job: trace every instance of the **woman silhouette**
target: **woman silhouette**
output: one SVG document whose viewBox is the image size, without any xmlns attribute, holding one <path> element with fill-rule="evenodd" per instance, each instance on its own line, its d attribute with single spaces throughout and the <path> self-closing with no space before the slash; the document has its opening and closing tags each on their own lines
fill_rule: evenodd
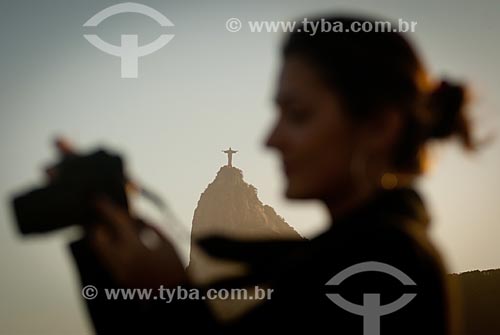
<svg viewBox="0 0 500 335">
<path fill-rule="evenodd" d="M 273 289 L 272 297 L 236 320 L 223 324 L 216 322 L 203 301 L 179 301 L 175 303 L 141 302 L 139 306 L 121 305 L 118 311 L 105 310 L 111 301 L 88 301 L 97 332 L 118 331 L 150 331 L 180 327 L 186 331 L 198 330 L 223 334 L 307 332 L 313 334 L 457 334 L 456 308 L 446 277 L 446 268 L 427 234 L 430 220 L 421 197 L 414 189 L 414 184 L 426 169 L 426 148 L 431 141 L 457 137 L 468 150 L 473 148 L 464 108 L 466 91 L 463 86 L 431 78 L 414 50 L 403 36 L 396 32 L 318 32 L 314 34 L 297 28 L 286 40 L 283 47 L 283 63 L 276 96 L 277 112 L 276 122 L 265 145 L 278 151 L 282 162 L 287 184 L 285 194 L 288 199 L 318 199 L 328 208 L 332 223 L 327 231 L 309 241 L 265 241 L 245 242 L 216 238 L 205 239 L 199 243 L 213 255 L 245 262 L 250 270 L 246 275 L 213 286 L 223 287 L 259 284 Z M 180 284 L 192 287 L 174 250 L 165 238 L 152 250 L 145 247 L 134 229 L 135 219 L 107 199 L 99 199 L 95 204 L 107 226 L 98 224 L 88 237 L 92 252 L 114 283 L 128 287 L 175 287 Z M 97 280 L 85 263 L 82 251 L 75 243 L 73 250 L 79 264 L 83 284 Z M 362 266 L 376 264 L 398 270 L 414 283 L 408 286 L 390 275 Z M 333 276 L 355 265 L 368 272 L 353 273 L 338 286 L 325 285 Z M 383 314 L 378 308 L 396 300 L 406 293 L 414 297 L 398 310 Z M 354 22 L 374 24 L 374 20 L 363 18 L 331 17 L 323 20 L 349 28 Z M 350 308 L 344 308 L 328 297 L 335 293 L 351 303 Z"/>
</svg>

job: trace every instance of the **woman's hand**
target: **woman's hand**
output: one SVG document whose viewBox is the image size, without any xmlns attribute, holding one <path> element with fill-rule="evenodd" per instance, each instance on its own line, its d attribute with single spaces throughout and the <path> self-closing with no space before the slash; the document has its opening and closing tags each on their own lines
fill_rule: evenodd
<svg viewBox="0 0 500 335">
<path fill-rule="evenodd" d="M 171 243 L 154 227 L 131 217 L 126 210 L 114 203 L 109 198 L 101 197 L 95 202 L 95 207 L 102 220 L 89 231 L 91 244 L 103 263 L 121 285 L 128 287 L 141 288 L 139 287 L 157 288 L 161 285 L 172 287 L 187 282 L 187 277 L 181 262 Z"/>
<path fill-rule="evenodd" d="M 120 285 L 133 288 L 157 288 L 161 285 L 168 286 L 174 286 L 187 282 L 185 271 L 175 250 L 170 242 L 154 227 L 130 216 L 128 211 L 114 203 L 108 197 L 100 197 L 95 202 L 95 208 L 100 217 L 100 221 L 88 226 L 85 230 L 89 236 L 92 247 L 104 265 Z M 77 153 L 71 143 L 64 138 L 58 137 L 55 142 L 56 149 L 62 157 Z M 45 171 L 49 182 L 54 182 L 57 178 L 58 173 L 57 168 L 50 166 Z"/>
</svg>

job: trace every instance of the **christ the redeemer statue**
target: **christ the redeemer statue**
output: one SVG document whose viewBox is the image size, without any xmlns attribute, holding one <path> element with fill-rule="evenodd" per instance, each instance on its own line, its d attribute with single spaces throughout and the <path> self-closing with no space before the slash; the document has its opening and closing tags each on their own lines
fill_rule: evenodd
<svg viewBox="0 0 500 335">
<path fill-rule="evenodd" d="M 232 150 L 231 146 L 228 150 L 223 150 L 222 152 L 226 153 L 228 156 L 228 166 L 232 167 L 232 155 L 238 152 L 239 151 Z"/>
</svg>

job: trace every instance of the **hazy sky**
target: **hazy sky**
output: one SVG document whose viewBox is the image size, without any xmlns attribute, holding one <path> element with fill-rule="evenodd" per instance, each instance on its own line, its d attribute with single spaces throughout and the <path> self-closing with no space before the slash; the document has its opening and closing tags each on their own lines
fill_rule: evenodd
<svg viewBox="0 0 500 335">
<path fill-rule="evenodd" d="M 107 19 L 96 28 L 82 27 L 83 23 L 99 11 L 120 1 L 46 1 L 0 0 L 0 156 L 3 162 L 0 177 L 1 210 L 0 215 L 0 334 L 82 334 L 90 331 L 80 297 L 72 262 L 66 251 L 67 234 L 62 233 L 27 239 L 18 237 L 11 219 L 10 198 L 13 192 L 42 181 L 41 168 L 55 157 L 50 140 L 57 134 L 66 135 L 86 151 L 102 144 L 125 153 L 130 173 L 168 199 L 180 220 L 189 228 L 199 196 L 227 159 L 221 150 L 230 146 L 239 151 L 233 158 L 234 165 L 243 170 L 246 181 L 257 187 L 260 200 L 272 207 L 303 234 L 311 236 L 323 229 L 327 220 L 322 207 L 315 203 L 286 202 L 281 196 L 283 181 L 276 156 L 261 145 L 273 121 L 272 95 L 280 63 L 279 50 L 283 33 L 250 33 L 246 21 L 294 19 L 344 11 L 417 21 L 416 32 L 411 35 L 433 76 L 445 75 L 468 82 L 474 89 L 476 103 L 472 105 L 480 132 L 499 130 L 499 67 L 500 1 L 212 1 L 140 1 L 162 12 L 176 26 L 163 28 L 143 15 L 123 14 Z M 421 185 L 434 220 L 432 234 L 448 261 L 450 271 L 499 268 L 500 210 L 500 145 L 499 141 L 477 154 L 467 157 L 454 145 L 438 148 L 436 166 Z M 175 34 L 174 39 L 164 48 L 139 60 L 139 79 L 120 79 L 120 59 L 97 50 L 82 37 L 88 33 L 95 33 L 108 43 L 119 44 L 121 34 L 138 34 L 140 45 L 154 41 L 160 33 Z M 225 21 L 234 16 L 245 25 L 239 33 L 226 31 Z"/>
</svg>

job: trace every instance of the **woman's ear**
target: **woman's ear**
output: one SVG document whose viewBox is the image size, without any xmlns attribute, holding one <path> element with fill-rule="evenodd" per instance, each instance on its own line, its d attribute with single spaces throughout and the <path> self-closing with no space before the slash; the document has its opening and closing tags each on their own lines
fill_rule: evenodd
<svg viewBox="0 0 500 335">
<path fill-rule="evenodd" d="M 403 126 L 403 117 L 401 111 L 393 107 L 387 107 L 382 111 L 376 114 L 376 116 L 367 123 L 365 131 L 365 144 L 374 151 L 379 152 L 383 152 L 385 151 L 390 152 L 400 138 L 401 130 Z"/>
</svg>

